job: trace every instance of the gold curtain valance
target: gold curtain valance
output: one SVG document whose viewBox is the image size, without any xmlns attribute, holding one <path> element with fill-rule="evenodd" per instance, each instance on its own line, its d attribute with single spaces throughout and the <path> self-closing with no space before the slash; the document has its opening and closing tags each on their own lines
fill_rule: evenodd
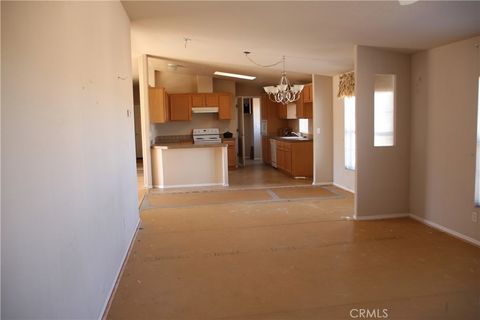
<svg viewBox="0 0 480 320">
<path fill-rule="evenodd" d="M 353 70 L 352 72 L 345 73 L 340 75 L 339 81 L 339 85 L 338 98 L 350 97 L 355 95 L 355 78 Z"/>
</svg>

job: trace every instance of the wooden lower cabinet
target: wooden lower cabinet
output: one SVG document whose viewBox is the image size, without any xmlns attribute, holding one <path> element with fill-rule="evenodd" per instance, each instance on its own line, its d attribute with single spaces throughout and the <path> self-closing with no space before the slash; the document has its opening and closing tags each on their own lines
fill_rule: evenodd
<svg viewBox="0 0 480 320">
<path fill-rule="evenodd" d="M 271 153 L 270 138 L 266 136 L 262 136 L 262 159 L 265 164 L 270 165 L 271 165 Z"/>
<path fill-rule="evenodd" d="M 233 170 L 236 169 L 237 165 L 236 144 L 235 139 L 233 138 L 229 139 L 224 139 L 223 142 L 224 143 L 228 145 L 228 165 L 229 169 Z"/>
<path fill-rule="evenodd" d="M 286 142 L 277 140 L 276 145 L 277 167 L 283 171 L 294 177 L 309 177 L 313 176 L 313 141 L 297 142 Z"/>
</svg>

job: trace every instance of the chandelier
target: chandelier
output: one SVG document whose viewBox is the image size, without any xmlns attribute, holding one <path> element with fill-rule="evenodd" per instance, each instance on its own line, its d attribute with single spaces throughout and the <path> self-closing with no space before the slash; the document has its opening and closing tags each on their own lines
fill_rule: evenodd
<svg viewBox="0 0 480 320">
<path fill-rule="evenodd" d="M 285 70 L 285 55 L 282 59 L 283 65 L 283 69 L 281 78 L 279 84 L 275 86 L 269 86 L 263 87 L 268 96 L 270 100 L 277 103 L 281 103 L 284 105 L 297 101 L 300 97 L 300 95 L 305 85 L 291 85 L 287 77 Z"/>
</svg>

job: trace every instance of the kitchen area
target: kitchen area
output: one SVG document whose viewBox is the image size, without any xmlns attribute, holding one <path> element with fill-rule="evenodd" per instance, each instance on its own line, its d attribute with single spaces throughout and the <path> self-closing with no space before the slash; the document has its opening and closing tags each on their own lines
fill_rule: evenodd
<svg viewBox="0 0 480 320">
<path fill-rule="evenodd" d="M 244 107 L 238 103 L 239 95 L 246 92 L 237 81 L 226 78 L 209 76 L 164 60 L 150 58 L 148 66 L 148 89 L 145 93 L 148 97 L 148 135 L 149 139 L 151 186 L 159 189 L 194 187 L 222 187 L 261 184 L 272 180 L 285 185 L 310 182 L 313 174 L 313 157 L 312 120 L 313 113 L 311 84 L 306 82 L 298 100 L 287 105 L 275 102 L 270 99 L 261 86 L 249 91 L 260 103 L 260 108 L 256 114 L 250 111 L 249 118 L 255 118 L 261 128 L 254 134 L 259 136 L 246 147 L 246 136 L 253 135 L 252 126 L 244 125 Z"/>
<path fill-rule="evenodd" d="M 313 112 L 312 83 L 304 84 L 303 89 L 297 101 L 286 105 L 272 101 L 266 94 L 262 96 L 262 126 L 264 130 L 262 132 L 262 146 L 263 154 L 262 158 L 265 165 L 270 165 L 293 178 L 311 178 L 313 175 L 313 143 L 312 126 Z"/>
</svg>

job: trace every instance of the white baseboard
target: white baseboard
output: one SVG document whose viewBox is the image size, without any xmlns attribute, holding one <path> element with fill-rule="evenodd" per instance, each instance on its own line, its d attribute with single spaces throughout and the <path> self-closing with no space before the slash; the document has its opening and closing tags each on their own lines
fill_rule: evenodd
<svg viewBox="0 0 480 320">
<path fill-rule="evenodd" d="M 128 247 L 124 254 L 122 261 L 116 273 L 115 281 L 114 281 L 110 290 L 109 291 L 109 295 L 102 308 L 99 320 L 105 319 L 114 295 L 118 285 L 120 279 L 123 273 L 125 265 L 132 249 L 138 230 L 141 221 L 139 217 L 135 228 Z"/>
<path fill-rule="evenodd" d="M 441 225 L 426 219 L 413 214 L 409 214 L 411 218 L 429 226 L 436 229 L 451 235 L 452 236 L 458 238 L 462 240 L 470 243 L 476 246 L 480 247 L 480 241 L 465 235 Z"/>
<path fill-rule="evenodd" d="M 336 183 L 333 183 L 333 185 L 339 188 L 349 192 L 351 193 L 355 193 L 355 191 L 351 189 Z"/>
<path fill-rule="evenodd" d="M 480 241 L 471 237 L 465 235 L 451 229 L 429 220 L 418 216 L 414 214 L 403 213 L 401 214 L 387 214 L 381 215 L 359 216 L 361 217 L 354 216 L 354 220 L 361 221 L 375 220 L 388 219 L 408 217 L 426 225 L 433 228 L 446 233 L 454 237 L 474 245 L 480 247 Z"/>
<path fill-rule="evenodd" d="M 221 186 L 228 186 L 228 184 L 224 184 L 223 182 L 221 183 L 215 183 L 197 184 L 178 185 L 163 186 L 161 185 L 154 185 L 155 188 L 165 189 L 174 188 L 187 188 L 202 187 Z"/>
<path fill-rule="evenodd" d="M 408 213 L 398 213 L 396 214 L 386 214 L 378 215 L 358 216 L 354 215 L 354 220 L 361 221 L 375 220 L 390 219 L 401 218 L 410 217 L 410 214 Z"/>
<path fill-rule="evenodd" d="M 317 186 L 333 185 L 333 182 L 312 182 L 312 185 Z"/>
</svg>

